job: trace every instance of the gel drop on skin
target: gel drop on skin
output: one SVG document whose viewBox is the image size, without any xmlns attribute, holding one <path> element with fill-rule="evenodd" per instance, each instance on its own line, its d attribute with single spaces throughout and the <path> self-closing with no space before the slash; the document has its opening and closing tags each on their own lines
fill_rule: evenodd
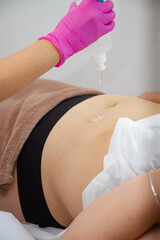
<svg viewBox="0 0 160 240">
<path fill-rule="evenodd" d="M 106 34 L 100 38 L 95 42 L 86 48 L 85 51 L 91 56 L 92 60 L 94 63 L 96 67 L 96 68 L 100 73 L 101 74 L 99 83 L 101 86 L 102 80 L 102 73 L 106 68 L 105 64 L 107 60 L 107 58 L 106 53 L 110 51 L 112 48 L 113 47 L 112 42 L 111 33 L 107 33 L 109 34 Z M 79 5 L 82 0 L 75 0 L 76 5 Z M 98 0 L 98 2 L 104 2 L 108 0 L 106 0 Z"/>
</svg>

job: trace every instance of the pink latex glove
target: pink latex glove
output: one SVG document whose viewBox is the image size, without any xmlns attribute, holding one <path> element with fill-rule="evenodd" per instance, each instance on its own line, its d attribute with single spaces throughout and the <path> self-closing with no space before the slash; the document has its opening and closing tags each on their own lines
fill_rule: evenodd
<svg viewBox="0 0 160 240">
<path fill-rule="evenodd" d="M 69 11 L 62 19 L 58 24 L 53 32 L 44 37 L 39 38 L 38 40 L 44 39 L 48 40 L 53 43 L 55 47 L 59 50 L 61 57 L 61 61 L 55 66 L 57 67 L 61 66 L 65 62 L 67 58 L 80 51 L 87 47 L 98 39 L 105 34 L 113 30 L 115 24 L 114 20 L 115 16 L 115 12 L 113 10 L 114 5 L 112 1 L 100 2 L 96 0 L 83 0 L 77 7 L 74 2 L 71 5 Z"/>
</svg>

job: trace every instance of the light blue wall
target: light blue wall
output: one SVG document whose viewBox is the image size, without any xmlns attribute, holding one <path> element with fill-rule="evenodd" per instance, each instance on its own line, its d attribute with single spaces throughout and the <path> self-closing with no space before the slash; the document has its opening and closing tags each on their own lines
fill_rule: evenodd
<svg viewBox="0 0 160 240">
<path fill-rule="evenodd" d="M 100 88 L 98 84 L 99 75 L 90 59 L 84 51 L 77 54 L 71 58 L 59 69 L 54 68 L 44 75 L 43 77 L 54 79 L 66 82 L 85 87 L 90 87 L 100 89 L 107 93 L 120 94 L 135 96 L 145 91 L 160 91 L 160 83 L 159 79 L 160 73 L 160 15 L 160 0 L 119 0 L 120 13 L 116 21 L 116 28 L 112 34 L 114 47 L 108 55 L 108 59 L 107 68 L 103 75 L 103 83 Z M 58 22 L 66 13 L 71 2 L 70 0 L 26 0 L 0 0 L 0 59 L 17 51 L 34 42 L 39 37 L 48 33 L 53 30 Z"/>
</svg>

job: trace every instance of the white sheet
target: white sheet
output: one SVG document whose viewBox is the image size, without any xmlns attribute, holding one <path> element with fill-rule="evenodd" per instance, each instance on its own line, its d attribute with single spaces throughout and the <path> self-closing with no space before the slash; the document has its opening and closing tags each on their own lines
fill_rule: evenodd
<svg viewBox="0 0 160 240">
<path fill-rule="evenodd" d="M 22 224 L 10 213 L 0 211 L 0 239 L 3 240 L 58 240 L 63 234 L 65 230 L 62 230 L 50 227 L 46 228 L 40 228 L 39 226 L 32 224 L 25 224 L 27 223 Z"/>
<path fill-rule="evenodd" d="M 37 225 L 31 224 L 26 223 L 28 224 L 23 224 L 23 225 L 30 234 L 30 235 L 35 238 L 33 239 L 40 240 L 57 240 L 63 235 L 66 230 L 54 228 L 53 227 L 41 228 Z"/>
<path fill-rule="evenodd" d="M 134 177 L 133 174 L 137 175 L 146 172 L 150 169 L 160 167 L 160 150 L 158 144 L 160 140 L 160 114 L 151 117 L 134 122 L 130 120 L 125 118 L 119 120 L 116 126 L 115 131 L 112 138 L 110 147 L 108 155 L 106 157 L 113 155 L 113 159 L 115 162 L 116 149 L 114 146 L 120 146 L 117 151 L 118 161 L 114 167 L 112 171 L 107 169 L 105 173 L 101 172 L 95 179 L 94 178 L 83 193 L 83 202 L 85 195 L 86 206 L 103 194 L 109 189 L 107 184 L 111 183 L 109 190 L 115 187 L 115 182 L 117 186 L 131 177 Z M 0 212 L 0 240 L 58 240 L 63 234 L 65 230 L 62 230 L 50 227 L 46 228 L 41 228 L 37 225 L 29 224 L 21 224 L 12 214 L 4 212 Z M 117 171 L 117 175 L 115 170 L 117 166 L 120 167 L 120 159 L 123 163 L 127 163 L 130 169 L 135 171 L 127 171 L 123 164 L 121 169 Z M 104 164 L 104 168 L 108 166 L 107 164 L 111 165 L 111 161 L 105 161 Z M 129 173 L 129 175 L 125 176 L 122 173 L 126 174 Z M 106 175 L 109 178 L 106 182 Z M 98 183 L 99 184 L 97 187 L 94 185 Z M 127 143 L 129 147 L 127 151 Z M 126 158 L 124 161 L 124 155 Z M 127 159 L 131 161 L 127 162 Z M 123 145 L 124 140 L 125 144 Z"/>
<path fill-rule="evenodd" d="M 159 145 L 160 141 L 160 114 L 159 114 L 136 121 L 134 121 L 128 118 L 120 118 L 117 123 L 115 127 L 114 132 L 111 139 L 109 149 L 107 154 L 104 158 L 103 165 L 103 169 L 88 185 L 82 194 L 83 208 L 85 208 L 94 201 L 101 196 L 118 186 L 126 181 L 139 175 L 150 171 L 155 169 L 160 168 L 160 149 Z"/>
</svg>

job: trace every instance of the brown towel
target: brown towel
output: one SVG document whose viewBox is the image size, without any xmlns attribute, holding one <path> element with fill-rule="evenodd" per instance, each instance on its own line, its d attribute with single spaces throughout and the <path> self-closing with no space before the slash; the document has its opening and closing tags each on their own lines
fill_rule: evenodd
<svg viewBox="0 0 160 240">
<path fill-rule="evenodd" d="M 95 90 L 87 89 L 69 85 L 64 83 L 59 82 L 50 80 L 39 79 L 17 94 L 5 100 L 0 103 L 0 189 L 7 189 L 7 186 L 13 182 L 13 173 L 15 164 L 19 154 L 25 142 L 33 129 L 40 119 L 50 110 L 62 101 L 68 98 L 80 95 L 91 94 L 102 94 Z"/>
</svg>

